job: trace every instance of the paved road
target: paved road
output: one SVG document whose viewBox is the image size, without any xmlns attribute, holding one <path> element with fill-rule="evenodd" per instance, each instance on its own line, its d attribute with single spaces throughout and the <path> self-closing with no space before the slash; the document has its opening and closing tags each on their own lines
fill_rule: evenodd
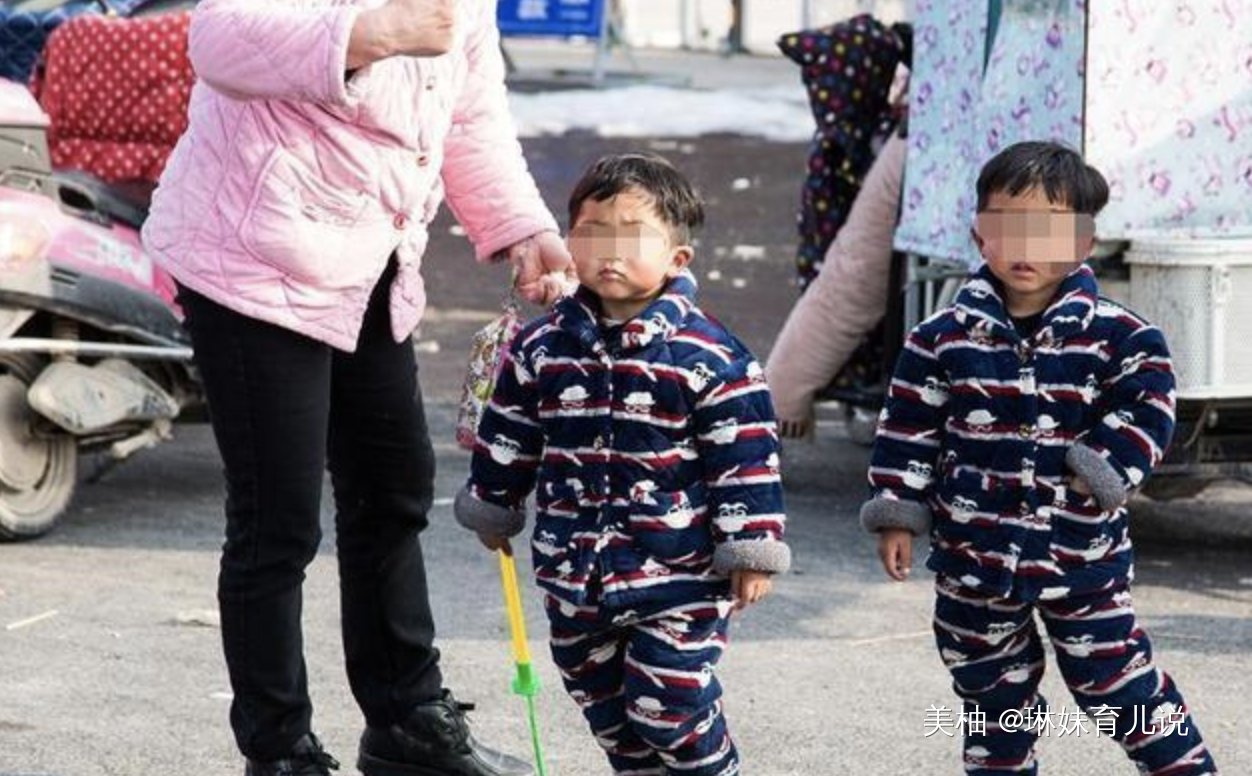
<svg viewBox="0 0 1252 776">
<path fill-rule="evenodd" d="M 222 491 L 220 469 L 207 427 L 187 426 L 173 443 L 139 458 L 99 484 L 83 488 L 59 531 L 41 541 L 0 547 L 0 776 L 167 776 L 172 773 L 238 774 L 240 766 L 226 727 L 228 692 L 213 609 Z M 737 621 L 722 672 L 731 722 L 752 776 L 958 773 L 958 742 L 941 731 L 926 735 L 929 706 L 953 708 L 954 697 L 929 639 L 930 586 L 923 577 L 901 585 L 884 582 L 869 540 L 855 525 L 867 457 L 833 420 L 823 424 L 817 443 L 790 447 L 783 458 L 796 572 L 781 580 L 775 596 Z M 449 442 L 465 338 L 491 314 L 504 281 L 503 271 L 467 270 L 467 246 L 441 221 L 427 266 L 435 306 L 418 343 L 432 424 L 440 440 L 439 500 L 426 543 L 448 684 L 481 707 L 473 719 L 482 738 L 526 750 L 522 703 L 507 693 L 511 671 L 494 561 L 452 522 L 449 505 L 469 459 Z M 1215 546 L 1190 538 L 1141 542 L 1136 593 L 1141 618 L 1156 640 L 1158 657 L 1185 691 L 1227 774 L 1252 773 L 1252 740 L 1235 727 L 1245 710 L 1252 659 L 1252 548 L 1232 542 Z M 764 355 L 790 303 L 791 210 L 805 149 L 727 137 L 658 144 L 689 170 L 711 200 L 711 224 L 698 261 L 708 307 Z M 342 673 L 332 540 L 328 539 L 306 585 L 306 636 L 317 731 L 349 767 L 361 724 Z M 547 689 L 540 701 L 551 774 L 573 776 L 606 772 L 570 701 L 559 690 L 540 638 L 533 645 Z M 585 162 L 609 148 L 639 147 L 637 142 L 578 137 L 528 142 L 528 154 L 555 210 Z M 1078 776 L 1134 773 L 1114 744 L 1090 734 L 1043 740 L 1044 773 Z M 1246 509 L 1247 494 L 1229 489 L 1221 505 L 1197 501 L 1140 510 L 1147 516 L 1183 512 L 1201 526 L 1213 513 Z M 544 633 L 535 595 L 527 591 L 532 637 Z M 1067 696 L 1051 669 L 1044 690 L 1058 704 Z M 1145 521 L 1144 536 L 1165 536 Z"/>
</svg>

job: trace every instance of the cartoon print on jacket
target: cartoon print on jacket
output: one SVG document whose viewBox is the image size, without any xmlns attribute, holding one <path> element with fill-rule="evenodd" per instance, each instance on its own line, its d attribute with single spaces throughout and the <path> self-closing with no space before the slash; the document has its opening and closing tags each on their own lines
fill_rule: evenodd
<svg viewBox="0 0 1252 776">
<path fill-rule="evenodd" d="M 1034 335 L 1024 341 L 1014 329 L 992 275 L 985 266 L 965 284 L 953 305 L 920 325 L 907 339 L 882 413 L 869 474 L 872 497 L 863 514 L 868 528 L 890 526 L 904 512 L 918 518 L 910 527 L 932 534 L 929 568 L 988 594 L 1051 595 L 1061 584 L 1081 593 L 1129 575 L 1131 560 L 1124 500 L 1162 458 L 1174 427 L 1174 379 L 1166 344 L 1160 331 L 1117 304 L 1100 297 L 1092 270 L 1083 266 L 1065 280 Z M 1087 496 L 1070 486 L 1079 472 L 1096 493 Z"/>
<path fill-rule="evenodd" d="M 724 594 L 727 572 L 755 553 L 783 553 L 783 506 L 774 415 L 761 368 L 739 341 L 694 305 L 695 279 L 684 272 L 641 315 L 616 328 L 600 328 L 597 299 L 584 291 L 557 304 L 553 311 L 525 326 L 508 351 L 513 368 L 503 370 L 495 394 L 482 419 L 468 492 L 474 499 L 519 515 L 532 488 L 536 491 L 535 567 L 538 584 L 558 598 L 580 606 L 588 602 L 588 584 L 594 578 L 606 605 L 620 608 L 642 600 L 710 598 Z M 502 440 L 516 441 L 518 447 L 502 450 Z"/>
</svg>

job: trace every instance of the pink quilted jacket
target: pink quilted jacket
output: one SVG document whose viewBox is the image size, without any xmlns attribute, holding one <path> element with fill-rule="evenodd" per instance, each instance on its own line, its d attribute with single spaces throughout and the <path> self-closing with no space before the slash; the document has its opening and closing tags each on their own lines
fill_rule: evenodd
<svg viewBox="0 0 1252 776">
<path fill-rule="evenodd" d="M 398 342 L 411 334 L 426 305 L 420 267 L 429 225 L 445 195 L 482 259 L 537 232 L 558 229 L 527 170 L 506 103 L 494 0 L 459 0 L 456 41 L 451 53 L 435 58 L 391 58 L 357 71 L 344 80 L 348 40 L 360 7 L 382 3 L 377 0 L 202 0 L 192 18 L 189 53 L 198 77 L 189 105 L 190 126 L 179 141 L 162 176 L 143 233 L 144 245 L 160 264 L 185 285 L 240 313 L 283 326 L 347 351 L 354 350 L 369 294 L 394 250 L 401 268 L 390 292 L 392 331 Z"/>
</svg>

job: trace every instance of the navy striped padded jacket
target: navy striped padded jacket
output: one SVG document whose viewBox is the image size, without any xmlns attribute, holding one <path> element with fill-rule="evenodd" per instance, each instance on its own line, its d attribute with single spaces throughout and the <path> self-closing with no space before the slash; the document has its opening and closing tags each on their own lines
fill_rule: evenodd
<svg viewBox="0 0 1252 776">
<path fill-rule="evenodd" d="M 743 344 L 695 306 L 695 279 L 684 272 L 641 314 L 617 328 L 603 329 L 598 320 L 599 300 L 585 288 L 523 328 L 510 347 L 506 363 L 479 426 L 469 482 L 456 499 L 456 516 L 463 525 L 488 535 L 514 535 L 524 527 L 524 501 L 534 489 L 537 512 L 532 547 L 536 577 L 543 589 L 575 605 L 598 604 L 619 607 L 642 601 L 693 600 L 725 596 L 729 571 L 742 568 L 778 573 L 789 567 L 790 552 L 783 542 L 784 514 L 775 419 L 762 368 Z"/>
<path fill-rule="evenodd" d="M 871 498 L 861 509 L 862 524 L 872 532 L 893 526 L 931 535 L 929 568 L 976 590 L 1021 598 L 1060 598 L 1129 577 L 1132 558 L 1125 500 L 1161 460 L 1173 434 L 1176 385 L 1163 333 L 1116 303 L 1099 296 L 1095 276 L 1085 264 L 1065 279 L 1034 334 L 1023 341 L 1005 310 L 998 282 L 985 265 L 962 288 L 952 306 L 919 325 L 906 339 L 881 416 L 869 471 Z M 1070 486 L 1077 473 L 1093 492 L 1086 496 Z"/>
</svg>

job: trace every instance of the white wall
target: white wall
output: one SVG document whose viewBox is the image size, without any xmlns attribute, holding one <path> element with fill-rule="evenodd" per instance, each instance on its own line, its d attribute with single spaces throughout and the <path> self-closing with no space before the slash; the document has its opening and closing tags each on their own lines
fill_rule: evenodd
<svg viewBox="0 0 1252 776">
<path fill-rule="evenodd" d="M 684 44 L 694 48 L 716 49 L 724 45 L 731 21 L 731 0 L 619 0 L 624 18 L 624 36 L 632 46 L 673 48 Z M 744 0 L 744 45 L 753 53 L 776 54 L 775 40 L 782 34 L 804 28 L 806 24 L 810 27 L 823 26 L 860 13 L 871 13 L 888 23 L 909 17 L 912 0 Z"/>
</svg>

